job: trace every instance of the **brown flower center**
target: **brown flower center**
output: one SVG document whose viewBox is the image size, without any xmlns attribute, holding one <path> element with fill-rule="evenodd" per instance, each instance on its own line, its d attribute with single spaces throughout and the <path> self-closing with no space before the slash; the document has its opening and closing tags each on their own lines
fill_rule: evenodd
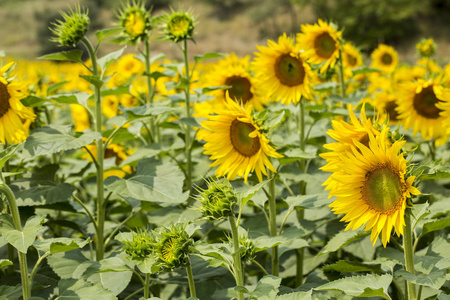
<svg viewBox="0 0 450 300">
<path fill-rule="evenodd" d="M 356 66 L 357 62 L 357 58 L 352 55 L 351 55 L 347 53 L 346 53 L 348 65 L 351 67 L 352 67 Z"/>
<path fill-rule="evenodd" d="M 232 123 L 230 127 L 230 136 L 231 142 L 235 150 L 241 154 L 247 157 L 251 157 L 257 153 L 261 147 L 260 141 L 258 137 L 252 138 L 248 135 L 256 129 L 253 125 L 249 123 L 245 123 L 235 119 Z"/>
<path fill-rule="evenodd" d="M 422 89 L 422 91 L 414 96 L 413 102 L 413 106 L 417 113 L 422 116 L 429 119 L 436 119 L 440 117 L 440 112 L 443 111 L 436 107 L 436 103 L 440 101 L 436 96 L 433 90 L 433 86 L 429 86 Z"/>
<path fill-rule="evenodd" d="M 317 55 L 324 59 L 329 59 L 332 55 L 336 49 L 336 41 L 332 38 L 328 32 L 325 32 L 319 35 L 318 35 L 314 41 L 314 46 Z"/>
<path fill-rule="evenodd" d="M 289 54 L 284 54 L 279 56 L 276 61 L 274 67 L 276 76 L 282 84 L 290 87 L 299 85 L 303 84 L 305 76 L 305 70 L 303 66 L 302 61 L 300 58 L 293 57 Z"/>
<path fill-rule="evenodd" d="M 370 208 L 382 213 L 389 213 L 398 209 L 401 205 L 404 198 L 403 193 L 404 188 L 399 173 L 388 164 L 384 163 L 366 173 L 365 179 L 361 190 L 363 199 Z"/>
<path fill-rule="evenodd" d="M 396 111 L 396 107 L 398 106 L 395 100 L 391 100 L 385 104 L 385 108 L 384 108 L 386 112 L 389 116 L 389 120 L 392 121 L 398 121 L 398 112 Z"/>
<path fill-rule="evenodd" d="M 382 63 L 385 65 L 391 65 L 393 61 L 393 59 L 391 55 L 387 53 L 384 53 L 381 58 Z"/>
<path fill-rule="evenodd" d="M 1 82 L 0 83 L 0 119 L 4 115 L 9 111 L 10 107 L 9 98 L 10 100 L 10 94 L 8 93 L 7 86 Z"/>
<path fill-rule="evenodd" d="M 225 82 L 225 85 L 228 85 L 232 87 L 224 91 L 228 91 L 230 98 L 236 101 L 247 103 L 251 98 L 252 100 L 253 95 L 251 92 L 251 83 L 249 79 L 244 77 L 238 76 L 231 76 L 233 77 L 228 77 Z"/>
</svg>

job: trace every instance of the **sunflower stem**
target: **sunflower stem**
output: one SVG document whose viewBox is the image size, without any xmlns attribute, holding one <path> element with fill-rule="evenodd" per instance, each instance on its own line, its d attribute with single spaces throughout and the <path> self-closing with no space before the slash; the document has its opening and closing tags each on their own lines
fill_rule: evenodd
<svg viewBox="0 0 450 300">
<path fill-rule="evenodd" d="M 145 69 L 147 76 L 147 85 L 148 91 L 146 99 L 147 104 L 153 105 L 153 90 L 151 82 L 150 71 L 151 71 L 150 62 L 150 43 L 148 38 L 146 38 L 144 43 L 145 45 Z M 149 121 L 150 121 L 150 139 L 152 140 L 156 140 L 157 138 L 155 135 L 155 121 L 154 117 L 151 117 Z M 155 141 L 158 142 L 160 141 Z"/>
<path fill-rule="evenodd" d="M 104 197 L 104 190 L 103 171 L 104 155 L 103 142 L 101 139 L 97 141 L 97 165 L 96 163 L 97 171 L 97 219 L 96 242 L 96 260 L 99 261 L 103 259 L 104 255 L 104 233 L 105 211 L 105 203 L 103 203 Z M 94 86 L 95 112 L 95 131 L 99 133 L 102 137 L 102 113 L 100 87 Z M 93 75 L 98 76 L 98 72 L 96 52 L 91 43 L 85 36 L 81 40 L 87 49 L 91 58 Z"/>
<path fill-rule="evenodd" d="M 4 182 L 0 182 L 0 192 L 4 194 L 7 198 L 14 225 L 17 231 L 23 232 L 22 231 L 20 216 L 16 200 L 14 195 L 11 189 Z M 26 253 L 23 253 L 18 250 L 18 254 L 20 269 L 22 287 L 23 299 L 26 300 L 31 297 L 31 287 L 29 283 L 29 279 L 27 263 Z"/>
<path fill-rule="evenodd" d="M 344 72 L 342 54 L 342 50 L 339 50 L 339 79 L 341 88 L 340 89 L 340 93 L 342 98 L 345 98 L 345 89 Z"/>
<path fill-rule="evenodd" d="M 148 299 L 149 297 L 150 278 L 150 274 L 148 273 L 145 274 L 144 289 L 144 299 Z"/>
<path fill-rule="evenodd" d="M 275 176 L 276 176 L 273 172 L 269 170 L 267 175 L 272 178 L 269 183 L 269 220 L 270 222 L 269 227 L 271 236 L 273 237 L 277 236 L 277 224 L 276 217 L 277 213 L 276 206 L 275 183 Z M 277 276 L 279 275 L 279 264 L 278 249 L 278 245 L 272 247 L 272 275 Z"/>
<path fill-rule="evenodd" d="M 241 256 L 239 250 L 240 246 L 239 241 L 238 229 L 234 215 L 230 215 L 232 216 L 229 216 L 229 222 L 230 224 L 233 243 L 233 255 L 235 274 L 236 285 L 239 286 L 243 286 L 244 284 L 242 269 Z M 244 295 L 242 292 L 238 292 L 238 300 L 244 300 Z"/>
<path fill-rule="evenodd" d="M 305 122 L 304 117 L 305 113 L 303 96 L 301 97 L 299 103 L 299 121 L 298 126 L 300 142 L 300 150 L 304 151 L 306 147 L 305 138 Z M 296 267 L 296 278 L 295 280 L 296 286 L 300 286 L 303 281 L 303 268 L 304 254 L 304 250 L 305 249 L 301 248 L 296 250 L 296 258 L 297 262 Z M 296 208 L 297 215 L 297 219 L 300 221 L 304 219 L 304 208 Z M 300 180 L 300 195 L 304 195 L 306 192 L 306 182 Z M 300 164 L 300 168 L 303 173 L 305 173 L 305 161 L 301 159 Z"/>
<path fill-rule="evenodd" d="M 405 219 L 404 240 L 404 254 L 406 265 L 406 271 L 414 275 L 415 271 L 414 270 L 414 258 L 412 238 L 412 234 L 411 213 L 409 209 L 405 214 Z M 411 282 L 407 281 L 408 300 L 416 300 L 416 293 L 415 284 Z"/>
<path fill-rule="evenodd" d="M 188 123 L 185 126 L 185 151 L 187 162 L 187 172 L 186 185 L 188 190 L 191 191 L 192 179 L 192 173 L 191 150 L 191 127 Z M 184 57 L 185 69 L 185 74 L 187 81 L 185 91 L 185 97 L 186 99 L 185 104 L 186 114 L 186 118 L 191 118 L 190 105 L 190 82 L 191 78 L 189 70 L 188 52 L 187 47 L 187 38 L 184 41 L 184 47 L 182 48 Z"/>
<path fill-rule="evenodd" d="M 196 298 L 196 293 L 194 279 L 191 265 L 189 257 L 188 258 L 188 263 L 186 267 L 186 268 L 188 279 L 190 293 L 190 297 L 195 298 Z"/>
</svg>

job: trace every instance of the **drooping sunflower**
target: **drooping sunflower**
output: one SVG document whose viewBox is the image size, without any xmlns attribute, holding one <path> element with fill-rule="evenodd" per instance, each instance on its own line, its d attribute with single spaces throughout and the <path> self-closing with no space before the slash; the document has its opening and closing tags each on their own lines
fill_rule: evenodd
<svg viewBox="0 0 450 300">
<path fill-rule="evenodd" d="M 338 31 L 333 24 L 330 24 L 319 19 L 317 24 L 312 25 L 308 24 L 301 25 L 301 29 L 302 33 L 297 33 L 297 42 L 299 45 L 300 49 L 304 49 L 304 57 L 307 58 L 309 63 L 316 64 L 324 63 L 320 69 L 320 73 L 326 72 L 327 69 L 334 66 L 339 57 L 339 51 L 342 47 L 339 39 L 342 35 L 342 31 Z"/>
<path fill-rule="evenodd" d="M 299 47 L 295 45 L 292 39 L 284 34 L 278 38 L 278 43 L 268 40 L 268 47 L 264 46 L 257 46 L 260 52 L 256 52 L 253 64 L 257 80 L 262 93 L 266 93 L 269 97 L 273 97 L 276 100 L 281 100 L 282 104 L 298 103 L 301 97 L 312 99 L 312 93 L 311 82 L 313 74 L 310 67 L 305 61 L 303 57 L 299 52 Z"/>
<path fill-rule="evenodd" d="M 218 103 L 216 104 L 220 105 L 225 102 L 227 92 L 232 100 L 244 103 L 251 102 L 254 108 L 258 110 L 264 109 L 262 105 L 265 100 L 255 87 L 255 81 L 250 71 L 250 66 L 249 57 L 239 58 L 234 54 L 218 61 L 205 76 L 205 86 L 220 86 L 227 85 L 232 87 L 230 89 L 218 90 L 211 92 L 211 95 L 215 96 Z"/>
<path fill-rule="evenodd" d="M 365 231 L 372 230 L 371 239 L 374 245 L 381 232 L 383 247 L 388 244 L 393 228 L 398 236 L 402 235 L 405 224 L 404 216 L 408 198 L 412 195 L 419 195 L 420 191 L 413 186 L 415 176 L 407 176 L 407 163 L 403 155 L 400 151 L 406 141 L 396 141 L 390 146 L 387 141 L 388 127 L 384 127 L 379 137 L 375 137 L 372 133 L 369 133 L 369 144 L 366 146 L 356 141 L 350 152 L 342 156 L 341 172 L 333 173 L 331 179 L 342 184 L 329 185 L 327 189 L 330 189 L 329 196 L 337 196 L 336 200 L 329 205 L 336 214 L 346 214 L 340 221 L 349 222 L 346 228 L 354 230 L 366 224 Z"/>
<path fill-rule="evenodd" d="M 225 109 L 219 112 L 215 115 L 210 115 L 209 120 L 201 122 L 201 126 L 207 130 L 203 138 L 206 142 L 204 145 L 204 154 L 209 155 L 211 160 L 215 160 L 210 166 L 219 166 L 215 175 L 219 177 L 227 175 L 228 180 L 233 180 L 236 176 L 243 177 L 246 183 L 250 173 L 254 171 L 261 182 L 262 180 L 262 174 L 267 175 L 266 167 L 275 173 L 276 171 L 268 157 L 272 157 L 276 158 L 281 157 L 269 143 L 269 139 L 262 133 L 259 127 L 251 115 L 251 105 L 248 103 L 242 106 L 233 100 L 227 94 L 227 101 L 225 104 Z"/>
<path fill-rule="evenodd" d="M 389 74 L 393 72 L 398 65 L 398 54 L 396 50 L 392 47 L 384 44 L 381 44 L 372 52 L 371 57 L 372 60 L 371 67 L 378 69 L 384 72 Z"/>
<path fill-rule="evenodd" d="M 399 114 L 398 118 L 401 119 L 406 130 L 412 127 L 414 136 L 420 131 L 422 138 L 425 140 L 435 139 L 437 146 L 445 143 L 447 139 L 447 134 L 446 129 L 442 123 L 446 118 L 440 114 L 443 112 L 439 103 L 443 101 L 447 103 L 450 99 L 449 90 L 441 85 L 436 81 L 427 81 L 420 79 L 416 82 L 410 82 L 399 85 L 398 92 L 398 106 L 397 110 Z"/>
<path fill-rule="evenodd" d="M 340 165 L 342 161 L 341 157 L 351 150 L 351 147 L 355 147 L 355 140 L 367 146 L 369 142 L 369 133 L 375 136 L 380 135 L 380 131 L 374 127 L 371 120 L 367 118 L 365 111 L 365 105 L 362 106 L 361 113 L 361 122 L 355 115 L 351 106 L 348 108 L 350 120 L 350 124 L 343 120 L 333 120 L 332 125 L 333 129 L 328 130 L 327 134 L 332 138 L 338 142 L 324 144 L 325 149 L 331 150 L 331 152 L 323 153 L 319 155 L 327 161 L 327 164 L 320 169 L 327 172 L 335 172 L 340 170 Z"/>
<path fill-rule="evenodd" d="M 20 83 L 15 80 L 9 80 L 4 75 L 15 63 L 11 62 L 0 68 L 0 141 L 4 144 L 13 144 L 22 142 L 28 137 L 28 129 L 24 127 L 24 122 L 28 121 L 33 121 L 36 117 L 32 110 L 27 109 L 19 100 L 25 97 L 24 90 Z"/>
</svg>

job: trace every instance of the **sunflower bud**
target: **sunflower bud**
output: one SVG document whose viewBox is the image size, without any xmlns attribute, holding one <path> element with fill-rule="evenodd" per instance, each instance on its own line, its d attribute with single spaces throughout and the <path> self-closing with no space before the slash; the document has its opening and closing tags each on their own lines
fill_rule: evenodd
<svg viewBox="0 0 450 300">
<path fill-rule="evenodd" d="M 243 263 L 251 261 L 255 259 L 256 255 L 256 249 L 254 243 L 248 237 L 248 232 L 240 232 L 239 235 L 239 240 L 241 260 Z M 228 238 L 229 242 L 232 242 L 232 238 L 229 236 Z"/>
<path fill-rule="evenodd" d="M 126 240 L 122 242 L 126 245 L 122 248 L 132 260 L 137 260 L 141 261 L 153 256 L 153 250 L 154 252 L 153 246 L 155 242 L 153 235 L 146 230 L 141 230 L 137 232 L 133 232 L 133 236 L 132 240 L 128 241 Z"/>
<path fill-rule="evenodd" d="M 69 47 L 75 47 L 81 40 L 86 34 L 89 28 L 90 24 L 90 20 L 88 16 L 88 10 L 82 11 L 79 5 L 74 12 L 71 8 L 70 13 L 61 12 L 61 16 L 62 16 L 64 20 L 59 20 L 51 25 L 54 27 L 49 29 L 56 35 L 50 40 L 60 44 L 60 46 Z"/>
<path fill-rule="evenodd" d="M 152 22 L 150 14 L 150 11 L 147 11 L 144 4 L 138 1 L 138 2 L 129 3 L 125 5 L 119 13 L 118 17 L 120 26 L 123 28 L 123 32 L 128 39 L 133 43 L 146 38 L 151 30 L 152 28 Z"/>
<path fill-rule="evenodd" d="M 431 39 L 423 39 L 417 44 L 416 45 L 416 49 L 417 49 L 420 56 L 420 57 L 427 58 L 428 58 L 434 55 L 436 51 L 436 45 L 433 39 L 429 38 Z"/>
<path fill-rule="evenodd" d="M 217 220 L 229 217 L 233 212 L 233 208 L 237 201 L 235 192 L 228 181 L 223 180 L 221 181 L 207 181 L 208 188 L 205 190 L 199 189 L 200 194 L 197 198 L 201 203 L 202 206 L 200 210 L 205 215 L 207 219 L 212 220 Z"/>
<path fill-rule="evenodd" d="M 171 15 L 166 15 L 164 25 L 165 33 L 168 39 L 174 41 L 172 42 L 177 42 L 182 41 L 193 38 L 193 35 L 195 19 L 190 12 L 181 12 L 183 11 L 176 12 L 172 11 Z"/>
<path fill-rule="evenodd" d="M 186 266 L 189 264 L 188 255 L 190 250 L 190 246 L 193 244 L 193 240 L 186 231 L 186 225 L 182 224 L 173 224 L 169 227 L 163 227 L 159 233 L 157 233 L 157 240 L 154 244 L 155 253 L 159 260 L 159 265 L 164 269 L 169 271 L 178 268 Z"/>
</svg>

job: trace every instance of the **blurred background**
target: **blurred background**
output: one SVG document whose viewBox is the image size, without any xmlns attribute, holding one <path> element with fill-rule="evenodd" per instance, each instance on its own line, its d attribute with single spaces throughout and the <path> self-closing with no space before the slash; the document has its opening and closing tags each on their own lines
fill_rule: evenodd
<svg viewBox="0 0 450 300">
<path fill-rule="evenodd" d="M 190 54 L 194 55 L 209 52 L 235 53 L 240 56 L 251 55 L 257 50 L 256 45 L 267 45 L 267 39 L 277 39 L 283 32 L 294 35 L 300 31 L 300 24 L 315 22 L 320 18 L 337 23 L 340 29 L 344 29 L 344 38 L 360 48 L 362 52 L 368 54 L 381 42 L 394 46 L 399 52 L 401 62 L 412 62 L 416 60 L 415 44 L 422 38 L 433 38 L 438 45 L 436 58 L 445 65 L 450 57 L 450 0 L 182 0 L 144 0 L 148 7 L 153 7 L 152 15 L 156 16 L 170 11 L 170 6 L 174 9 L 191 9 L 198 19 L 195 31 L 195 43 L 190 48 Z M 31 60 L 41 55 L 61 50 L 56 44 L 48 41 L 52 34 L 48 28 L 52 22 L 59 17 L 59 11 L 68 9 L 79 3 L 88 8 L 91 21 L 90 35 L 99 29 L 115 26 L 117 10 L 121 7 L 122 0 L 0 0 L 0 30 L 1 34 L 0 49 L 5 51 L 6 55 L 14 58 Z M 154 40 L 151 47 L 153 53 L 163 52 L 171 59 L 179 59 L 180 51 L 173 44 L 164 41 Z M 101 48 L 101 52 L 106 53 L 120 46 L 105 43 Z M 138 52 L 133 47 L 128 46 L 127 52 Z M 159 33 L 155 32 L 153 37 L 157 38 Z"/>
</svg>

